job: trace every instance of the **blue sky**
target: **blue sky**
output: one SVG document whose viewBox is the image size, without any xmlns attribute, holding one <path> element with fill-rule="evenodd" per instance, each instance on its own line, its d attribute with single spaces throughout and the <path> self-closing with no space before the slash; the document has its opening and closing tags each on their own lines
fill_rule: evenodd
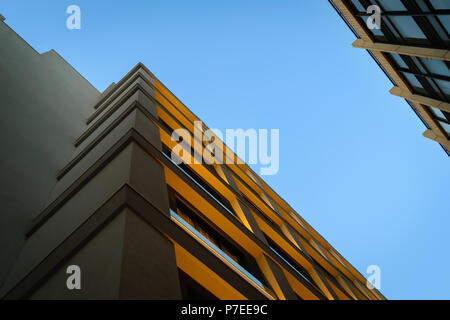
<svg viewBox="0 0 450 320">
<path fill-rule="evenodd" d="M 449 159 L 439 145 L 422 137 L 424 126 L 404 101 L 389 94 L 392 84 L 366 52 L 352 47 L 354 36 L 327 1 L 264 0 L 154 1 L 30 1 L 17 0 L 2 3 L 0 10 L 9 25 L 40 53 L 53 48 L 102 92 L 112 81 L 118 81 L 139 61 L 143 62 L 155 75 L 211 128 L 280 128 L 280 169 L 278 174 L 263 178 L 365 276 L 366 267 L 375 264 L 381 267 L 381 291 L 388 299 L 449 299 L 450 277 L 446 269 L 450 262 L 448 252 L 450 216 L 448 206 L 448 192 L 450 185 Z M 81 30 L 67 30 L 66 25 L 66 9 L 71 3 L 81 7 Z"/>
</svg>

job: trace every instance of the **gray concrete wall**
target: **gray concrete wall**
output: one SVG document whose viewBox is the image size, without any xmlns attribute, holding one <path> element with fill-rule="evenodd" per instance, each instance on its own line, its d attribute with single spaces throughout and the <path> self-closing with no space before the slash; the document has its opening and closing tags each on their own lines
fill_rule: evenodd
<svg viewBox="0 0 450 320">
<path fill-rule="evenodd" d="M 119 299 L 120 276 L 122 263 L 123 238 L 125 229 L 126 212 L 122 212 L 67 262 L 66 262 L 56 271 L 52 275 L 43 285 L 30 295 L 29 299 Z M 80 267 L 81 273 L 81 289 L 69 290 L 65 284 L 69 275 L 65 272 L 70 265 L 76 265 Z"/>
<path fill-rule="evenodd" d="M 56 183 L 56 173 L 70 161 L 75 151 L 74 142 L 86 128 L 86 120 L 93 112 L 93 106 L 101 95 L 97 90 L 53 50 L 42 54 L 38 53 L 2 21 L 0 21 L 0 192 L 1 209 L 0 214 L 0 287 L 25 241 L 25 233 L 32 220 L 44 207 Z"/>
<path fill-rule="evenodd" d="M 37 289 L 26 298 L 31 299 L 167 299 L 181 299 L 181 294 L 173 245 L 164 235 L 145 222 L 137 215 L 127 208 L 119 214 L 92 239 L 74 255 L 66 261 Z M 76 265 L 81 269 L 80 283 L 82 288 L 70 290 L 66 287 L 66 282 L 69 276 L 66 271 L 69 265 Z"/>
<path fill-rule="evenodd" d="M 127 83 L 114 86 L 115 94 L 107 99 L 111 102 L 102 106 L 97 115 L 79 136 L 84 138 L 72 155 L 59 169 L 67 168 L 52 189 L 51 196 L 46 199 L 48 206 L 39 217 L 40 224 L 29 237 L 15 260 L 13 267 L 0 291 L 0 298 L 13 299 L 27 298 L 36 299 L 48 299 L 57 297 L 63 299 L 95 298 L 120 299 L 137 298 L 144 299 L 177 299 L 181 298 L 174 247 L 171 241 L 162 233 L 149 224 L 146 216 L 153 210 L 152 214 L 169 216 L 169 203 L 163 165 L 142 147 L 149 143 L 154 148 L 161 151 L 161 140 L 158 127 L 152 122 L 151 117 L 157 117 L 157 108 L 150 98 L 154 93 L 148 85 L 141 83 L 145 76 L 139 79 L 132 88 Z M 67 263 L 81 266 L 87 286 L 80 291 L 70 291 L 65 286 Z M 104 228 L 110 217 L 128 205 L 135 213 L 126 210 L 125 226 L 118 217 Z M 119 102 L 114 97 L 123 90 L 129 93 Z M 139 73 L 137 66 L 129 74 Z M 142 203 L 150 203 L 150 209 Z M 133 191 L 137 196 L 130 198 Z"/>
</svg>

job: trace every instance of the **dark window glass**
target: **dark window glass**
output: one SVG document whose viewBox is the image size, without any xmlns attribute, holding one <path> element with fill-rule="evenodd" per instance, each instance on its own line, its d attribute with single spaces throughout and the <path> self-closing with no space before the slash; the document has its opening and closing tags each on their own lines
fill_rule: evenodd
<svg viewBox="0 0 450 320">
<path fill-rule="evenodd" d="M 403 38 L 408 39 L 406 38 L 415 39 L 426 39 L 425 35 L 412 17 L 408 16 L 391 16 L 390 19 L 394 25 L 400 33 Z"/>
<path fill-rule="evenodd" d="M 441 60 L 432 59 L 424 58 L 420 58 L 420 59 L 425 66 L 426 66 L 430 73 L 443 76 L 450 77 L 450 74 L 449 63 L 445 61 Z"/>
<path fill-rule="evenodd" d="M 403 72 L 403 74 L 406 79 L 410 85 L 414 88 L 417 93 L 425 93 L 425 91 L 421 83 L 415 75 L 411 73 L 407 72 Z"/>
<path fill-rule="evenodd" d="M 218 300 L 218 298 L 206 289 L 180 269 L 178 269 L 180 286 L 181 290 L 182 298 L 184 300 Z"/>
<path fill-rule="evenodd" d="M 434 9 L 443 10 L 450 9 L 450 2 L 447 0 L 430 0 L 430 3 L 433 5 Z"/>
<path fill-rule="evenodd" d="M 310 283 L 313 285 L 315 285 L 314 281 L 306 270 L 293 259 L 282 249 L 269 237 L 265 235 L 266 238 L 268 243 L 272 250 L 286 262 L 295 270 L 305 279 Z"/>
<path fill-rule="evenodd" d="M 243 260 L 241 255 L 238 250 L 234 249 L 232 245 L 229 243 L 205 222 L 200 218 L 186 205 L 181 201 L 177 198 L 176 205 L 178 210 L 176 210 L 177 214 L 184 220 L 187 222 L 198 231 L 206 238 L 227 254 L 235 261 L 239 264 L 242 265 Z"/>
<path fill-rule="evenodd" d="M 448 35 L 450 32 L 450 15 L 438 15 L 437 17 L 440 22 L 444 27 Z"/>
<path fill-rule="evenodd" d="M 445 116 L 444 112 L 439 109 L 431 107 L 430 108 L 434 116 L 434 118 L 441 120 L 446 120 L 446 116 Z"/>
<path fill-rule="evenodd" d="M 266 280 L 263 276 L 254 258 L 222 235 L 213 227 L 199 216 L 185 201 L 180 199 L 182 197 L 178 195 L 171 188 L 169 192 L 171 199 L 170 204 L 173 211 L 186 222 L 196 230 L 204 237 L 222 251 L 230 258 L 247 271 L 251 275 L 267 288 L 269 288 Z"/>
<path fill-rule="evenodd" d="M 188 166 L 183 163 L 176 165 L 179 167 L 188 175 L 199 185 L 205 190 L 214 198 L 225 208 L 226 208 L 228 212 L 232 214 L 236 217 L 234 210 L 231 205 L 229 201 L 226 199 L 213 188 L 202 178 Z M 164 154 L 170 158 L 171 158 L 171 150 L 164 145 L 162 149 Z"/>
<path fill-rule="evenodd" d="M 182 163 L 178 165 L 180 167 L 192 178 L 200 185 L 213 197 L 226 208 L 228 209 L 228 211 L 235 215 L 234 211 L 231 205 L 227 199 L 226 199 L 221 195 L 214 189 L 202 178 L 192 170 L 188 166 L 183 163 Z"/>
<path fill-rule="evenodd" d="M 313 258 L 312 258 L 316 265 L 322 272 L 327 278 L 329 280 L 338 288 L 343 292 L 347 293 L 346 292 L 346 291 L 338 282 L 333 275 L 332 275 L 324 268 Z"/>
<path fill-rule="evenodd" d="M 399 54 L 395 53 L 390 53 L 389 55 L 391 56 L 392 60 L 396 63 L 397 67 L 405 69 L 409 69 L 408 66 Z"/>
<path fill-rule="evenodd" d="M 378 0 L 379 4 L 381 5 L 384 10 L 389 11 L 407 11 L 401 0 Z"/>
<path fill-rule="evenodd" d="M 443 129 L 444 129 L 447 134 L 447 136 L 450 136 L 450 124 L 446 122 L 440 121 L 439 122 L 439 123 Z"/>
<path fill-rule="evenodd" d="M 366 7 L 365 9 L 363 5 L 360 5 L 362 4 L 358 1 L 360 0 L 351 0 L 351 1 L 355 7 L 357 11 L 362 12 L 366 12 Z"/>
<path fill-rule="evenodd" d="M 164 121 L 160 118 L 159 117 L 160 124 L 161 122 L 162 127 L 167 133 L 171 135 L 173 131 L 171 127 Z"/>
</svg>

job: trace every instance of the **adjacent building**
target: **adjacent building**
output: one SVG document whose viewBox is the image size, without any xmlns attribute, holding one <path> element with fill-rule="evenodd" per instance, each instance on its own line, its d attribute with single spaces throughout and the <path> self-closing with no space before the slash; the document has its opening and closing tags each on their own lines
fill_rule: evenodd
<svg viewBox="0 0 450 320">
<path fill-rule="evenodd" d="M 0 68 L 2 163 L 1 204 L 1 283 L 0 296 L 4 299 L 315 299 L 341 299 L 372 300 L 385 299 L 379 291 L 366 287 L 366 279 L 246 164 L 225 164 L 217 165 L 177 163 L 172 161 L 171 150 L 177 142 L 170 138 L 174 129 L 184 128 L 193 135 L 183 143 L 185 150 L 192 158 L 198 151 L 195 147 L 194 122 L 200 120 L 140 62 L 117 83 L 113 83 L 103 92 L 99 92 L 54 51 L 39 54 L 0 20 Z M 73 265 L 81 270 L 81 290 L 67 285 L 73 270 Z"/>
<path fill-rule="evenodd" d="M 424 136 L 440 144 L 450 157 L 450 50 L 450 0 L 328 0 L 353 32 L 358 39 L 352 45 L 357 48 L 366 49 L 376 62 L 389 78 L 393 85 L 390 93 L 406 100 L 425 126 Z M 374 28 L 374 14 L 380 14 L 380 20 Z"/>
</svg>

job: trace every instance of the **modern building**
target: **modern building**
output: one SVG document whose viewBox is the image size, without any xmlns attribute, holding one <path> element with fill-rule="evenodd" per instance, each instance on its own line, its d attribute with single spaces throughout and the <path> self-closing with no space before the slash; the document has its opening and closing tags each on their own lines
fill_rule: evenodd
<svg viewBox="0 0 450 320">
<path fill-rule="evenodd" d="M 368 288 L 365 278 L 246 164 L 229 164 L 217 165 L 174 163 L 171 151 L 176 143 L 171 137 L 173 130 L 183 128 L 191 132 L 191 138 L 183 141 L 186 152 L 191 158 L 198 151 L 195 147 L 194 122 L 200 120 L 140 62 L 117 83 L 113 83 L 103 92 L 99 92 L 55 52 L 37 53 L 1 20 L 0 24 L 1 160 L 1 261 L 0 296 L 4 299 L 302 299 L 338 299 L 377 300 L 385 298 L 378 290 Z M 78 266 L 81 289 L 68 287 L 68 280 L 72 275 L 72 266 Z M 236 162 L 237 156 L 228 150 Z"/>
<path fill-rule="evenodd" d="M 422 135 L 440 144 L 450 157 L 450 50 L 450 0 L 328 0 L 358 39 L 352 45 L 357 48 L 366 49 L 394 85 L 389 93 L 405 99 L 427 128 Z M 378 11 L 380 15 L 380 23 L 375 27 L 372 19 Z M 370 7 L 375 5 L 380 9 L 375 11 Z M 370 16 L 371 23 L 367 23 Z"/>
</svg>

